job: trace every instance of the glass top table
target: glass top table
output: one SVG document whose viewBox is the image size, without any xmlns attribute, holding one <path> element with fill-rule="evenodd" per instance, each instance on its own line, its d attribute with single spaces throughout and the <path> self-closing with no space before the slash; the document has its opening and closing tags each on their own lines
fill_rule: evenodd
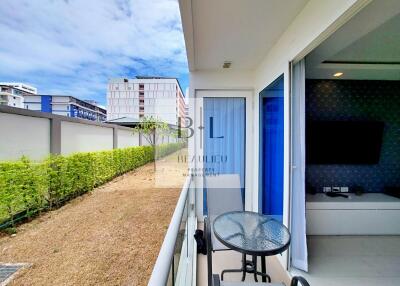
<svg viewBox="0 0 400 286">
<path fill-rule="evenodd" d="M 282 253 L 289 247 L 290 241 L 290 235 L 289 231 L 282 223 L 270 216 L 259 214 L 259 213 L 243 211 L 236 211 L 222 214 L 215 219 L 213 225 L 213 230 L 216 237 L 222 243 L 229 248 L 245 254 L 260 256 L 270 256 Z"/>
</svg>

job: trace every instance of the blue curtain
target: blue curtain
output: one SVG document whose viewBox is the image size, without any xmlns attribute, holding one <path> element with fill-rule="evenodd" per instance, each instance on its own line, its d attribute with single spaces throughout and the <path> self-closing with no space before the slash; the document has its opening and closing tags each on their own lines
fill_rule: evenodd
<svg viewBox="0 0 400 286">
<path fill-rule="evenodd" d="M 283 175 L 284 135 L 284 104 L 283 97 L 265 97 L 263 100 L 263 213 L 276 216 L 280 219 L 282 219 L 283 213 Z M 282 90 L 274 92 L 284 92 Z"/>
<path fill-rule="evenodd" d="M 204 108 L 204 155 L 204 164 L 205 172 L 210 175 L 227 174 L 239 174 L 241 183 L 242 192 L 244 197 L 245 171 L 245 98 L 204 98 L 203 106 Z M 204 191 L 204 213 L 207 214 L 206 201 L 206 194 Z"/>
</svg>

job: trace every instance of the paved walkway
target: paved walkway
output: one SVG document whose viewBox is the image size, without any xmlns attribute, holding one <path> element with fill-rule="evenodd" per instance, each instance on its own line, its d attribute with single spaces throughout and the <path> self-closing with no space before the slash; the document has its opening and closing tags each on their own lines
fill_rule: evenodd
<svg viewBox="0 0 400 286">
<path fill-rule="evenodd" d="M 166 180 L 175 180 L 176 188 L 156 188 L 152 163 L 120 177 L 88 194 L 74 200 L 60 209 L 47 213 L 31 222 L 20 226 L 16 237 L 4 236 L 0 238 L 0 263 L 30 263 L 31 267 L 22 271 L 9 285 L 146 285 L 155 262 L 184 180 L 175 169 L 174 176 L 166 174 Z"/>
</svg>

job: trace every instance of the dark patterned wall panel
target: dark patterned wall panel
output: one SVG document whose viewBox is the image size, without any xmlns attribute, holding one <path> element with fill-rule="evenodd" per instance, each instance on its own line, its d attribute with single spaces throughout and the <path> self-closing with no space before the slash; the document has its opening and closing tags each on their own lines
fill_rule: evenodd
<svg viewBox="0 0 400 286">
<path fill-rule="evenodd" d="M 380 121 L 385 122 L 385 129 L 379 165 L 308 165 L 306 169 L 307 182 L 320 193 L 323 186 L 347 186 L 352 187 L 359 186 L 363 188 L 365 192 L 381 192 L 385 186 L 400 187 L 400 81 L 360 81 L 338 80 L 306 80 L 306 120 L 333 121 Z"/>
</svg>

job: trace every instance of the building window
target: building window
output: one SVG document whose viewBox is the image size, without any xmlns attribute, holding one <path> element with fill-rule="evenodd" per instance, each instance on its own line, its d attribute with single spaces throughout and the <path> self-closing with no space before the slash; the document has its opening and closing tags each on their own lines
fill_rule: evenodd
<svg viewBox="0 0 400 286">
<path fill-rule="evenodd" d="M 142 90 L 140 93 L 139 91 L 139 96 L 144 96 L 144 92 Z"/>
</svg>

